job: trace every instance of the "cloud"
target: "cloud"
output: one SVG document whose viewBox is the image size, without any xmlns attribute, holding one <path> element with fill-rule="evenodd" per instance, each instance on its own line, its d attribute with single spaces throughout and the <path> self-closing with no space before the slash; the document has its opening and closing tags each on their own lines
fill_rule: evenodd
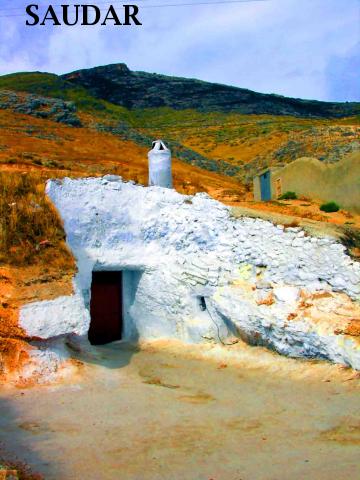
<svg viewBox="0 0 360 480">
<path fill-rule="evenodd" d="M 353 49 L 358 40 L 357 17 L 359 6 L 358 0 L 346 0 L 346 9 L 341 1 L 334 0 L 270 0 L 261 2 L 166 8 L 145 8 L 146 3 L 140 3 L 140 15 L 143 25 L 138 27 L 24 27 L 24 18 L 11 18 L 10 30 L 1 27 L 4 19 L 0 19 L 0 72 L 34 69 L 62 73 L 72 70 L 110 63 L 125 62 L 132 69 L 196 78 L 235 85 L 263 92 L 271 92 L 296 97 L 338 100 L 342 98 L 356 98 L 355 77 L 345 72 L 353 69 Z M 162 0 L 152 0 L 150 4 L 167 3 Z M 5 0 L 5 5 L 13 5 L 9 0 Z"/>
<path fill-rule="evenodd" d="M 110 46 L 107 44 L 105 32 L 101 28 L 96 26 L 92 28 L 90 37 L 86 28 L 80 26 L 76 26 L 66 29 L 61 29 L 50 36 L 47 51 L 47 59 L 46 63 L 51 71 L 59 73 L 68 72 L 83 67 L 105 63 L 107 63 L 106 56 L 106 52 Z M 100 62 L 103 57 L 105 62 Z"/>
</svg>

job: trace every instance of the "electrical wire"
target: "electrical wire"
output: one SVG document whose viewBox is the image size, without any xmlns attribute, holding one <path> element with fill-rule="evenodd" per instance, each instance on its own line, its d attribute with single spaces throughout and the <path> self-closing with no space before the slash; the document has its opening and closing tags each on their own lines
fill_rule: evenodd
<svg viewBox="0 0 360 480">
<path fill-rule="evenodd" d="M 109 5 L 112 3 L 116 3 L 117 2 L 121 0 L 115 0 L 112 2 L 110 0 L 103 2 L 104 1 L 99 2 L 95 0 L 94 1 L 96 6 L 101 5 Z M 0 8 L 0 12 L 5 11 L 10 11 L 23 10 L 25 6 L 20 7 Z M 239 3 L 250 3 L 264 1 L 269 1 L 267 0 L 239 0 Z M 52 7 L 56 8 L 61 7 L 65 4 L 63 3 L 61 4 L 52 4 Z M 50 5 L 42 4 L 38 4 L 36 5 L 40 8 L 45 8 L 49 6 Z M 151 1 L 151 0 L 136 0 L 136 3 L 140 2 L 144 2 Z M 71 2 L 70 6 L 75 5 L 79 4 L 75 2 Z M 85 3 L 80 5 L 87 5 L 85 4 L 91 5 L 93 5 L 89 3 Z M 154 1 L 161 1 L 159 0 L 152 0 Z M 196 0 L 195 0 L 194 4 L 196 4 Z"/>
<path fill-rule="evenodd" d="M 141 8 L 159 8 L 174 7 L 191 6 L 214 5 L 231 4 L 250 3 L 254 3 L 267 2 L 270 0 L 218 0 L 214 1 L 210 1 L 187 3 L 180 3 L 162 4 L 142 5 Z M 20 14 L 0 15 L 0 19 L 1 18 L 22 17 L 26 15 L 25 13 L 18 13 Z M 13 9 L 0 9 L 0 12 L 5 11 L 10 11 Z M 102 2 L 96 4 L 106 4 L 111 5 L 110 2 Z M 148 0 L 134 0 L 134 3 L 141 1 L 150 1 Z M 63 6 L 58 4 L 59 5 L 51 5 L 55 8 Z M 48 5 L 43 5 L 44 8 L 48 7 Z M 100 10 L 101 12 L 105 12 L 105 10 Z"/>
<path fill-rule="evenodd" d="M 89 4 L 87 0 L 85 3 L 81 3 L 81 5 L 105 5 L 116 4 L 114 3 L 118 2 L 122 0 L 112 0 L 114 1 L 109 0 L 104 2 L 99 2 L 95 0 L 94 1 L 94 3 Z M 0 7 L 0 12 L 5 11 L 14 11 L 19 10 L 23 11 L 24 10 L 24 6 L 20 6 L 22 7 L 1 8 Z M 40 8 L 46 8 L 50 5 L 48 4 L 35 4 Z M 51 4 L 52 7 L 55 8 L 61 7 L 66 3 L 61 3 L 63 4 Z M 71 6 L 78 5 L 80 4 L 76 2 L 72 2 L 67 5 Z M 136 0 L 136 3 L 141 2 L 152 1 L 150 0 Z M 156 1 L 158 0 L 153 0 Z"/>
<path fill-rule="evenodd" d="M 216 327 L 217 331 L 217 335 L 219 340 L 222 345 L 227 346 L 231 346 L 234 344 L 230 343 L 225 343 L 222 339 L 220 333 L 220 328 L 218 324 L 215 321 L 210 311 L 209 307 L 206 303 L 206 301 L 204 298 L 205 305 L 209 314 L 210 317 L 212 321 Z"/>
<path fill-rule="evenodd" d="M 167 7 L 188 6 L 209 5 L 213 5 L 239 3 L 261 2 L 269 1 L 267 0 L 224 0 L 222 1 L 204 2 L 188 3 L 172 4 L 150 5 L 143 5 L 142 8 L 154 8 Z"/>
</svg>

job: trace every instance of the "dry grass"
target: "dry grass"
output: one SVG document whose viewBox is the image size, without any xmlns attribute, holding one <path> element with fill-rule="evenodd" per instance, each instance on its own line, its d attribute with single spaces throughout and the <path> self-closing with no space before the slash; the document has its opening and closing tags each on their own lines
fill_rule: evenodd
<svg viewBox="0 0 360 480">
<path fill-rule="evenodd" d="M 360 260 L 360 229 L 356 228 L 346 227 L 342 236 L 340 240 L 341 240 L 342 244 L 346 247 L 349 254 L 355 259 Z"/>
<path fill-rule="evenodd" d="M 18 265 L 41 263 L 68 270 L 74 268 L 74 261 L 65 243 L 65 237 L 63 227 L 56 211 L 47 200 L 44 193 L 46 173 L 33 171 L 35 172 L 0 172 L 0 262 L 9 264 Z"/>
<path fill-rule="evenodd" d="M 190 110 L 171 112 L 171 117 L 167 118 L 165 123 L 171 125 L 162 128 L 154 129 L 153 134 L 158 137 L 162 137 L 174 140 L 210 159 L 221 160 L 240 167 L 238 178 L 249 183 L 256 172 L 270 165 L 284 164 L 303 156 L 318 158 L 325 161 L 332 161 L 337 160 L 343 156 L 351 143 L 358 141 L 360 129 L 358 117 L 343 119 L 308 119 L 285 116 L 257 115 L 226 114 L 214 113 L 210 115 Z M 215 127 L 201 128 L 201 123 L 205 124 L 218 123 Z M 149 117 L 148 121 L 156 125 L 156 121 Z M 161 124 L 161 117 L 159 113 L 156 120 Z M 191 126 L 183 129 L 183 123 Z M 143 133 L 150 133 L 147 129 Z"/>
</svg>

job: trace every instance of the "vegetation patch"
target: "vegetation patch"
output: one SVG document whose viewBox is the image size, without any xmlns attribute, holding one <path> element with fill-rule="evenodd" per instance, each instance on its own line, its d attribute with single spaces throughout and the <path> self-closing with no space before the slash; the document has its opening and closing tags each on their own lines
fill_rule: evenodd
<svg viewBox="0 0 360 480">
<path fill-rule="evenodd" d="M 23 93 L 21 94 L 9 91 L 0 91 L 0 109 L 9 109 L 15 112 L 34 116 L 39 118 L 50 119 L 56 122 L 63 123 L 72 126 L 77 127 L 81 126 L 81 123 L 75 112 L 76 112 L 76 108 L 74 102 L 66 102 L 60 99 L 49 98 L 36 95 Z"/>
<path fill-rule="evenodd" d="M 31 470 L 29 466 L 22 462 L 17 459 L 8 460 L 8 455 L 0 449 L 0 479 L 9 480 L 44 480 L 44 478 L 41 474 L 35 473 Z"/>
<path fill-rule="evenodd" d="M 278 198 L 280 200 L 294 200 L 298 198 L 296 193 L 291 191 L 287 191 Z"/>
<path fill-rule="evenodd" d="M 352 227 L 346 227 L 343 234 L 340 239 L 342 244 L 346 247 L 349 254 L 353 257 L 359 260 L 360 258 L 360 229 Z"/>
<path fill-rule="evenodd" d="M 56 211 L 46 198 L 44 190 L 46 178 L 46 173 L 33 171 L 33 172 L 19 174 L 15 172 L 0 172 L 0 261 L 7 264 L 22 265 L 28 265 L 38 263 L 56 265 L 63 270 L 74 269 L 74 261 L 65 243 L 65 235 L 62 224 Z"/>
<path fill-rule="evenodd" d="M 334 201 L 330 201 L 330 202 L 325 203 L 320 206 L 320 210 L 325 212 L 327 213 L 331 213 L 336 212 L 340 210 L 340 206 L 335 202 Z"/>
</svg>

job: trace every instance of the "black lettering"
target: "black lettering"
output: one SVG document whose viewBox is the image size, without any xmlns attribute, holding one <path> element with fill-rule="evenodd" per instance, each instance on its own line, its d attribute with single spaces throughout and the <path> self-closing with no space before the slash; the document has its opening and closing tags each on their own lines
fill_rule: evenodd
<svg viewBox="0 0 360 480">
<path fill-rule="evenodd" d="M 83 11 L 83 20 L 82 25 L 87 25 L 85 26 L 93 25 L 97 24 L 99 21 L 101 16 L 100 9 L 95 5 L 82 5 Z M 94 21 L 91 22 L 90 23 L 88 14 L 91 7 L 95 12 L 95 17 Z"/>
<path fill-rule="evenodd" d="M 34 21 L 32 24 L 29 20 L 26 20 L 26 25 L 31 26 L 37 25 L 39 22 L 39 18 L 37 14 L 32 11 L 33 7 L 36 10 L 38 10 L 38 5 L 34 4 L 33 4 L 26 6 L 26 13 L 35 20 Z"/>
<path fill-rule="evenodd" d="M 139 10 L 138 6 L 134 5 L 123 5 L 125 9 L 125 21 L 124 25 L 131 25 L 130 19 L 132 19 L 134 24 L 137 25 L 142 25 L 142 24 L 136 17 L 137 13 L 138 15 Z M 134 9 L 133 10 L 131 14 L 130 9 Z"/>
<path fill-rule="evenodd" d="M 60 26 L 61 24 L 58 19 L 52 5 L 49 5 L 43 20 L 40 24 L 41 25 L 45 25 L 45 23 L 47 20 L 51 20 L 53 21 L 53 25 Z M 49 13 L 51 15 L 48 17 Z"/>
<path fill-rule="evenodd" d="M 109 20 L 114 20 L 114 25 L 122 25 L 119 19 L 113 6 L 111 5 L 108 11 L 104 20 L 101 24 L 102 25 L 106 25 L 106 21 Z M 109 15 L 111 14 L 112 16 Z"/>
<path fill-rule="evenodd" d="M 69 5 L 61 5 L 61 6 L 63 10 L 63 18 L 64 24 L 68 26 L 72 26 L 76 25 L 78 21 L 79 9 L 80 5 L 76 5 L 78 4 L 74 5 L 75 9 L 75 21 L 72 23 L 69 22 L 69 14 L 68 16 L 69 10 Z"/>
</svg>

